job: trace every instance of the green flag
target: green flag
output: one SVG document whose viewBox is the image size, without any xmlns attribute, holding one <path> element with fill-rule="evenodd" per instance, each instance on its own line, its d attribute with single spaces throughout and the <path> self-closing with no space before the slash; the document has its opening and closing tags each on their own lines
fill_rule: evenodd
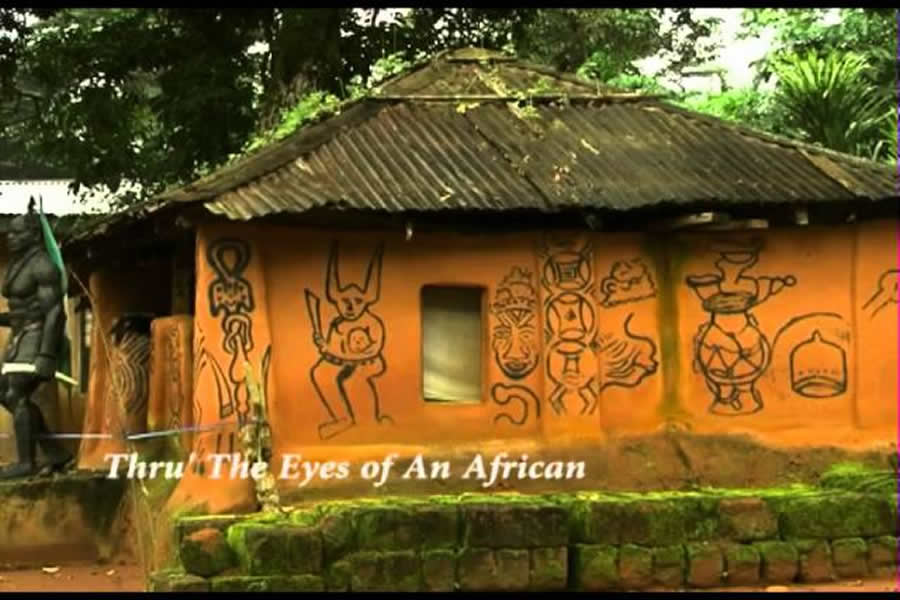
<svg viewBox="0 0 900 600">
<path fill-rule="evenodd" d="M 67 289 L 67 276 L 65 266 L 63 262 L 62 254 L 51 227 L 43 211 L 42 200 L 40 196 L 38 215 L 42 230 L 46 250 L 51 260 L 60 272 L 61 284 L 64 306 L 68 304 Z M 71 377 L 71 343 L 66 332 L 64 330 L 59 359 L 59 372 Z"/>
<path fill-rule="evenodd" d="M 42 196 L 39 205 L 39 217 L 46 249 L 51 260 L 60 272 L 62 292 L 65 298 L 67 295 L 67 281 L 66 270 L 63 261 L 61 252 L 50 225 L 43 211 L 42 204 Z"/>
</svg>

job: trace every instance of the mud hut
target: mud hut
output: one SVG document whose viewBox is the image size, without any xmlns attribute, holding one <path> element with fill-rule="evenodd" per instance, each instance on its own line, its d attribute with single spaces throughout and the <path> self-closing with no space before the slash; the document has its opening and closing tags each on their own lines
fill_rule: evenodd
<svg viewBox="0 0 900 600">
<path fill-rule="evenodd" d="M 95 327 L 91 359 L 89 399 L 83 431 L 116 435 L 81 442 L 80 467 L 108 471 L 108 454 L 129 452 L 119 434 L 179 430 L 172 452 L 189 463 L 168 501 L 171 508 L 198 507 L 209 513 L 252 511 L 259 507 L 252 477 L 213 476 L 211 455 L 242 452 L 241 428 L 255 423 L 247 370 L 261 385 L 271 443 L 271 466 L 284 501 L 372 493 L 372 482 L 355 476 L 303 477 L 302 461 L 357 465 L 396 453 L 398 465 L 420 456 L 466 466 L 474 456 L 504 452 L 519 463 L 584 461 L 584 478 L 515 476 L 516 469 L 489 489 L 669 489 L 691 484 L 746 487 L 811 476 L 842 452 L 886 447 L 897 438 L 897 281 L 895 168 L 770 135 L 680 108 L 655 97 L 613 90 L 498 53 L 471 49 L 439 54 L 292 134 L 203 178 L 69 237 L 65 257 L 88 276 Z M 394 477 L 378 493 L 485 490 L 483 479 Z"/>
</svg>

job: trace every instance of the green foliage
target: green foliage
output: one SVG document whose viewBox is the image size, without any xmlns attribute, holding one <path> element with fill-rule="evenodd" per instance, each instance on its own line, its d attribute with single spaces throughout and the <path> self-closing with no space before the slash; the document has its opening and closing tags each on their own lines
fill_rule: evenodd
<svg viewBox="0 0 900 600">
<path fill-rule="evenodd" d="M 602 81 L 624 74 L 636 75 L 637 71 L 631 63 L 664 50 L 671 58 L 667 67 L 675 72 L 707 55 L 715 48 L 698 42 L 710 33 L 716 22 L 712 19 L 696 20 L 689 8 L 671 9 L 549 9 L 539 10 L 521 26 L 521 35 L 514 38 L 514 47 L 518 54 L 569 72 L 579 71 L 582 76 Z M 667 11 L 672 11 L 674 17 L 669 28 L 666 24 Z"/>
<path fill-rule="evenodd" d="M 870 154 L 882 133 L 884 121 L 896 111 L 887 105 L 886 98 L 870 80 L 871 67 L 862 55 L 832 51 L 824 57 L 812 51 L 804 55 L 788 55 L 779 59 L 774 69 L 779 78 L 776 98 L 787 114 L 788 125 L 808 140 L 838 151 L 863 155 Z"/>
<path fill-rule="evenodd" d="M 757 90 L 752 88 L 736 88 L 717 94 L 699 94 L 689 96 L 677 103 L 685 108 L 714 116 L 719 118 L 777 134 L 785 134 L 784 116 L 779 105 L 775 102 L 774 94 Z"/>
<path fill-rule="evenodd" d="M 744 12 L 745 35 L 754 35 L 766 28 L 773 28 L 775 36 L 772 49 L 758 65 L 758 81 L 769 80 L 774 74 L 779 77 L 777 98 L 790 135 L 797 135 L 832 149 L 856 154 L 871 159 L 895 163 L 897 155 L 896 72 L 897 40 L 896 10 L 886 8 L 844 8 L 829 14 L 825 9 L 749 9 Z"/>
<path fill-rule="evenodd" d="M 760 65 L 761 76 L 767 78 L 774 73 L 773 64 L 781 56 L 791 54 L 804 54 L 814 50 L 824 55 L 832 51 L 857 53 L 865 57 L 873 67 L 871 74 L 876 82 L 885 85 L 895 81 L 895 64 L 897 43 L 896 30 L 896 9 L 874 8 L 854 8 L 834 9 L 838 18 L 828 19 L 828 9 L 767 9 L 747 9 L 744 14 L 745 36 L 756 35 L 765 27 L 774 28 L 775 36 L 773 48 Z"/>
<path fill-rule="evenodd" d="M 294 133 L 297 129 L 324 114 L 333 112 L 340 102 L 337 96 L 320 91 L 316 91 L 304 96 L 298 104 L 291 108 L 284 111 L 279 125 L 272 132 L 253 138 L 246 148 L 245 152 L 252 152 L 261 147 L 282 139 Z"/>
<path fill-rule="evenodd" d="M 615 88 L 626 90 L 638 91 L 650 94 L 664 95 L 665 96 L 673 95 L 672 92 L 664 87 L 654 78 L 643 75 L 621 74 L 605 80 L 607 84 Z"/>
<path fill-rule="evenodd" d="M 115 192 L 123 181 L 137 182 L 147 194 L 203 175 L 226 161 L 286 135 L 337 106 L 339 99 L 356 98 L 377 82 L 398 72 L 414 61 L 448 47 L 475 46 L 513 49 L 524 57 L 572 72 L 592 57 L 593 64 L 608 63 L 604 68 L 587 69 L 591 77 L 606 77 L 629 71 L 630 61 L 664 49 L 689 62 L 697 53 L 692 41 L 708 30 L 708 25 L 693 22 L 687 9 L 678 9 L 674 29 L 662 31 L 663 9 L 619 10 L 415 8 L 386 19 L 384 10 L 339 8 L 310 9 L 247 8 L 239 10 L 141 8 L 20 10 L 0 8 L 0 30 L 13 33 L 0 39 L 0 80 L 33 81 L 37 84 L 36 108 L 23 118 L 20 110 L 12 111 L 0 135 L 19 144 L 31 158 L 73 174 L 78 186 L 106 185 Z M 14 98 L 22 92 L 7 84 L 2 91 Z M 25 16 L 41 20 L 28 27 Z"/>
</svg>

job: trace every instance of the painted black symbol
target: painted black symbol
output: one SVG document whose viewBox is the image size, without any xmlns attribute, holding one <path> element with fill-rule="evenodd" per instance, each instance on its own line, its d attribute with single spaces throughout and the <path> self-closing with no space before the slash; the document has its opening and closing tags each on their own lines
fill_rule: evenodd
<svg viewBox="0 0 900 600">
<path fill-rule="evenodd" d="M 724 416 L 753 414 L 763 409 L 763 400 L 755 384 L 771 363 L 771 347 L 751 310 L 785 288 L 796 285 L 795 277 L 752 276 L 745 273 L 758 262 L 761 244 L 758 240 L 742 241 L 727 240 L 714 245 L 720 255 L 715 264 L 717 274 L 689 275 L 685 282 L 697 294 L 710 318 L 700 326 L 694 341 L 695 367 L 703 375 L 708 388 L 714 397 L 710 412 Z"/>
<path fill-rule="evenodd" d="M 655 286 L 649 270 L 640 257 L 631 259 L 616 261 L 613 265 L 608 276 L 603 279 L 600 284 L 600 290 L 602 297 L 600 301 L 601 305 L 607 308 L 626 303 L 635 302 L 654 297 L 656 293 Z"/>
<path fill-rule="evenodd" d="M 497 414 L 494 419 L 495 424 L 502 421 L 506 421 L 514 425 L 520 426 L 527 422 L 529 416 L 530 406 L 534 406 L 536 419 L 540 417 L 540 403 L 536 394 L 526 387 L 519 385 L 507 385 L 503 383 L 498 383 L 492 386 L 491 393 L 492 400 L 497 404 L 503 406 L 507 405 L 514 401 L 518 403 L 521 408 L 521 413 L 518 419 L 505 412 Z"/>
<path fill-rule="evenodd" d="M 210 366 L 214 369 L 219 395 L 219 420 L 235 415 L 239 426 L 244 424 L 249 414 L 249 392 L 245 384 L 244 365 L 249 362 L 248 354 L 254 349 L 252 314 L 255 308 L 254 294 L 251 283 L 243 276 L 251 260 L 250 245 L 243 239 L 223 238 L 212 241 L 207 250 L 207 261 L 217 276 L 210 282 L 208 289 L 209 309 L 212 317 L 220 317 L 223 336 L 222 348 L 231 358 L 226 373 L 213 356 L 209 357 Z M 222 445 L 225 434 L 219 434 L 215 451 L 233 453 L 236 449 L 235 433 L 228 434 L 227 450 Z"/>
<path fill-rule="evenodd" d="M 345 286 L 340 283 L 337 243 L 333 243 L 330 249 L 326 270 L 325 297 L 338 313 L 329 323 L 327 332 L 323 330 L 319 297 L 306 288 L 306 304 L 313 331 L 313 340 L 321 356 L 309 371 L 312 384 L 328 415 L 328 420 L 319 425 L 320 439 L 329 439 L 356 425 L 356 416 L 351 399 L 347 393 L 346 384 L 354 380 L 365 380 L 376 423 L 393 423 L 391 417 L 381 413 L 379 394 L 374 380 L 386 372 L 387 366 L 383 356 L 385 340 L 385 328 L 381 319 L 370 310 L 380 297 L 383 245 L 377 247 L 369 263 L 364 285 L 350 284 Z"/>
<path fill-rule="evenodd" d="M 593 298 L 592 249 L 589 243 L 564 237 L 555 238 L 548 235 L 544 240 L 541 256 L 543 263 L 541 284 L 548 293 L 544 303 L 545 319 L 544 323 L 546 346 L 546 373 L 554 385 L 547 402 L 556 415 L 567 413 L 567 400 L 577 397 L 581 400 L 581 415 L 592 414 L 597 410 L 596 362 L 591 351 L 596 332 L 595 311 Z"/>
<path fill-rule="evenodd" d="M 792 318 L 777 333 L 773 346 L 790 348 L 787 358 L 791 390 L 798 395 L 810 398 L 829 398 L 839 396 L 848 390 L 848 366 L 847 357 L 850 341 L 850 330 L 842 316 L 836 313 L 811 313 Z"/>
<path fill-rule="evenodd" d="M 537 295 L 533 285 L 531 273 L 524 269 L 516 267 L 500 282 L 491 309 L 497 320 L 492 333 L 492 347 L 497 364 L 506 376 L 516 380 L 523 379 L 533 372 L 540 359 L 539 337 L 537 307 Z"/>
<path fill-rule="evenodd" d="M 600 366 L 600 390 L 613 386 L 633 388 L 637 386 L 647 377 L 657 372 L 659 364 L 656 357 L 658 347 L 651 338 L 634 333 L 631 329 L 631 322 L 635 315 L 631 312 L 625 320 L 622 333 L 597 333 L 597 353 Z"/>
<path fill-rule="evenodd" d="M 879 278 L 877 285 L 877 289 L 874 293 L 863 306 L 863 310 L 867 311 L 870 318 L 874 318 L 882 309 L 891 304 L 898 305 L 898 279 L 900 279 L 900 270 L 896 269 L 891 269 L 884 272 Z"/>
</svg>

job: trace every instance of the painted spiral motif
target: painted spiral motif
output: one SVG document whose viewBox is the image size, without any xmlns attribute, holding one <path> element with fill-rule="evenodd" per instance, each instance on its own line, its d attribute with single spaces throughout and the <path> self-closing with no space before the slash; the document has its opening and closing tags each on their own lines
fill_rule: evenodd
<svg viewBox="0 0 900 600">
<path fill-rule="evenodd" d="M 143 414 L 147 407 L 149 387 L 149 376 L 150 340 L 149 336 L 132 332 L 126 332 L 122 337 L 119 343 L 112 348 L 111 365 L 111 376 L 112 390 L 116 398 L 125 403 L 125 412 L 128 417 Z"/>
</svg>

